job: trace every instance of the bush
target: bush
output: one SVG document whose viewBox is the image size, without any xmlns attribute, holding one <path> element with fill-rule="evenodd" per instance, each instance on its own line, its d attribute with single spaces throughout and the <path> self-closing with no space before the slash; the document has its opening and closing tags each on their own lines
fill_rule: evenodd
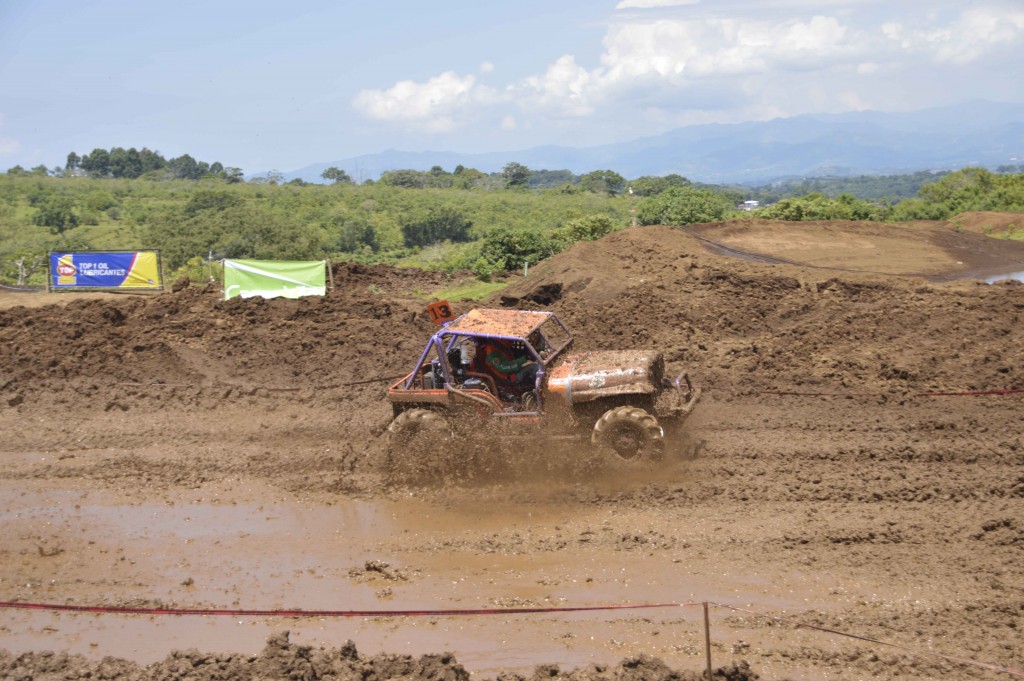
<svg viewBox="0 0 1024 681">
<path fill-rule="evenodd" d="M 722 221 L 732 206 L 728 199 L 708 190 L 685 187 L 672 187 L 656 195 L 644 198 L 640 203 L 637 212 L 638 222 L 643 225 L 681 225 Z"/>
<path fill-rule="evenodd" d="M 574 219 L 567 222 L 563 229 L 566 241 L 571 244 L 580 241 L 591 241 L 599 239 L 615 230 L 615 224 L 612 218 L 606 215 L 591 215 L 585 217 Z"/>
<path fill-rule="evenodd" d="M 444 241 L 463 242 L 470 240 L 469 232 L 473 223 L 460 212 L 454 209 L 445 207 L 427 209 L 410 218 L 401 225 L 401 229 L 404 241 L 406 247 L 420 247 Z"/>
<path fill-rule="evenodd" d="M 762 218 L 795 221 L 826 220 L 853 220 L 884 219 L 887 209 L 856 198 L 849 194 L 842 194 L 832 200 L 820 193 L 812 193 L 802 197 L 784 199 L 757 211 L 757 216 Z"/>
<path fill-rule="evenodd" d="M 561 241 L 537 230 L 522 229 L 518 230 L 498 229 L 491 233 L 485 238 L 480 250 L 480 255 L 471 267 L 476 274 L 485 280 L 495 274 L 517 269 L 527 263 L 533 265 L 559 252 L 562 247 Z"/>
</svg>

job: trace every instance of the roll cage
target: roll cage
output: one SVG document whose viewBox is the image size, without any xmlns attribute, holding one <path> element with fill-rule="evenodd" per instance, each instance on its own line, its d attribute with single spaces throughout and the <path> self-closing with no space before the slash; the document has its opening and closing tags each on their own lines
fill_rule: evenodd
<svg viewBox="0 0 1024 681">
<path fill-rule="evenodd" d="M 516 412 L 536 412 L 542 409 L 542 390 L 545 374 L 555 360 L 571 346 L 572 335 L 564 324 L 552 312 L 478 309 L 465 314 L 446 324 L 429 339 L 414 369 L 391 389 L 401 391 L 440 391 L 463 394 L 475 401 L 490 402 L 487 397 L 472 394 L 477 391 L 489 392 L 496 409 L 505 410 L 514 405 Z M 511 385 L 481 367 L 482 362 L 474 361 L 477 352 L 490 342 L 504 343 L 536 362 L 537 370 L 533 385 Z"/>
</svg>

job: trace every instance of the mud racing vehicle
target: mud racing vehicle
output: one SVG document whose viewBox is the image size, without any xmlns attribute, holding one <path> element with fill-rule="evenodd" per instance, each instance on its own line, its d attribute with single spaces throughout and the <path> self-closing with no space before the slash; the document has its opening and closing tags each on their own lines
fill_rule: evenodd
<svg viewBox="0 0 1024 681">
<path fill-rule="evenodd" d="M 413 370 L 390 387 L 387 394 L 395 415 L 387 429 L 389 456 L 417 456 L 421 449 L 486 433 L 499 438 L 526 436 L 587 440 L 625 460 L 660 459 L 667 443 L 663 424 L 679 425 L 701 396 L 684 372 L 673 378 L 666 377 L 663 356 L 659 351 L 619 350 L 572 352 L 573 336 L 553 312 L 498 309 L 475 309 L 444 324 L 428 341 Z"/>
</svg>

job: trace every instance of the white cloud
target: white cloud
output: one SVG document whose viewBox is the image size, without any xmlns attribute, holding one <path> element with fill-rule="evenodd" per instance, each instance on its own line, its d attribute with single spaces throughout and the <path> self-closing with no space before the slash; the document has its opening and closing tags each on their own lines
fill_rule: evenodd
<svg viewBox="0 0 1024 681">
<path fill-rule="evenodd" d="M 451 131 L 472 117 L 473 108 L 514 104 L 531 117 L 580 118 L 590 116 L 606 101 L 640 90 L 656 98 L 659 89 L 673 99 L 679 97 L 679 89 L 699 87 L 702 81 L 722 76 L 733 77 L 765 73 L 775 68 L 815 68 L 847 50 L 848 30 L 834 17 L 815 16 L 805 21 L 793 20 L 775 23 L 729 19 L 628 21 L 613 26 L 605 37 L 601 65 L 589 70 L 576 62 L 574 55 L 562 55 L 541 74 L 527 77 L 498 93 L 476 83 L 474 75 L 459 76 L 450 70 L 423 83 L 402 80 L 386 90 L 364 90 L 353 99 L 356 108 L 371 119 L 401 123 L 435 132 Z M 494 66 L 485 61 L 480 72 L 489 73 Z M 657 0 L 626 0 L 630 2 L 653 2 Z"/>
<path fill-rule="evenodd" d="M 459 76 L 450 70 L 421 84 L 403 80 L 387 90 L 364 90 L 355 100 L 356 107 L 369 117 L 431 130 L 451 130 L 471 120 L 487 119 L 507 130 L 538 130 L 551 123 L 569 123 L 592 117 L 610 127 L 613 120 L 646 119 L 664 126 L 713 121 L 727 122 L 810 112 L 908 106 L 904 83 L 927 67 L 968 64 L 1002 48 L 1004 56 L 1024 42 L 1024 13 L 1014 6 L 976 3 L 973 9 L 919 13 L 912 24 L 898 8 L 885 14 L 900 19 L 881 23 L 881 0 L 817 0 L 818 13 L 804 0 L 781 0 L 757 5 L 759 12 L 725 11 L 734 5 L 703 4 L 696 10 L 670 9 L 697 4 L 697 0 L 621 0 L 615 9 L 646 9 L 650 12 L 614 14 L 604 37 L 599 64 L 580 64 L 574 54 L 564 54 L 540 72 L 495 90 L 479 85 L 472 75 Z M 495 65 L 483 61 L 478 72 L 492 74 Z M 942 81 L 938 71 L 928 74 L 928 82 Z M 822 14 L 821 6 L 836 10 L 833 14 Z"/>
<path fill-rule="evenodd" d="M 888 22 L 881 27 L 882 34 L 902 50 L 911 53 L 924 53 L 936 61 L 960 65 L 971 63 L 992 51 L 1011 45 L 1024 43 L 1024 12 L 1000 12 L 978 9 L 964 11 L 955 21 L 947 25 L 908 29 L 902 22 Z"/>
<path fill-rule="evenodd" d="M 353 100 L 354 107 L 370 118 L 385 121 L 406 123 L 433 132 L 447 132 L 457 127 L 457 118 L 461 108 L 486 98 L 489 90 L 475 84 L 475 79 L 473 75 L 459 76 L 450 70 L 423 83 L 417 83 L 410 80 L 400 81 L 387 90 L 364 90 L 359 92 Z"/>
<path fill-rule="evenodd" d="M 603 87 L 619 87 L 632 82 L 646 82 L 675 87 L 702 79 L 756 75 L 779 69 L 798 69 L 819 68 L 853 51 L 848 29 L 833 17 L 815 16 L 806 21 L 767 22 L 730 19 L 711 19 L 696 21 L 663 20 L 622 24 L 610 31 L 605 40 L 606 49 L 602 57 L 603 70 L 596 79 Z"/>
<path fill-rule="evenodd" d="M 590 98 L 593 93 L 594 75 L 576 64 L 573 55 L 564 55 L 555 61 L 542 76 L 529 77 L 519 86 L 510 90 L 517 93 L 517 98 L 525 95 L 528 99 L 530 108 L 538 106 L 569 116 L 582 116 L 590 114 L 594 110 Z"/>
</svg>

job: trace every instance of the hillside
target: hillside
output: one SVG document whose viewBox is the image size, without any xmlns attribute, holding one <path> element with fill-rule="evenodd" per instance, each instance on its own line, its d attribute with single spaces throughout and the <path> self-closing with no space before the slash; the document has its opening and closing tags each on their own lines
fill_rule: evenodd
<svg viewBox="0 0 1024 681">
<path fill-rule="evenodd" d="M 331 165 L 345 170 L 356 179 L 376 179 L 384 171 L 400 168 L 427 170 L 436 164 L 452 169 L 459 164 L 486 172 L 498 172 L 505 164 L 515 161 L 531 168 L 567 169 L 580 174 L 607 167 L 627 177 L 676 173 L 700 182 L 756 185 L 791 177 L 810 177 L 826 175 L 879 175 L 908 173 L 924 170 L 953 170 L 968 166 L 996 167 L 1015 163 L 1024 148 L 1024 106 L 977 101 L 954 106 L 910 112 L 869 111 L 830 115 L 815 115 L 733 124 L 695 125 L 636 140 L 584 148 L 571 148 L 551 145 L 508 152 L 401 151 L 394 150 L 313 164 L 284 174 L 285 178 L 322 183 L 321 172 Z"/>
</svg>

